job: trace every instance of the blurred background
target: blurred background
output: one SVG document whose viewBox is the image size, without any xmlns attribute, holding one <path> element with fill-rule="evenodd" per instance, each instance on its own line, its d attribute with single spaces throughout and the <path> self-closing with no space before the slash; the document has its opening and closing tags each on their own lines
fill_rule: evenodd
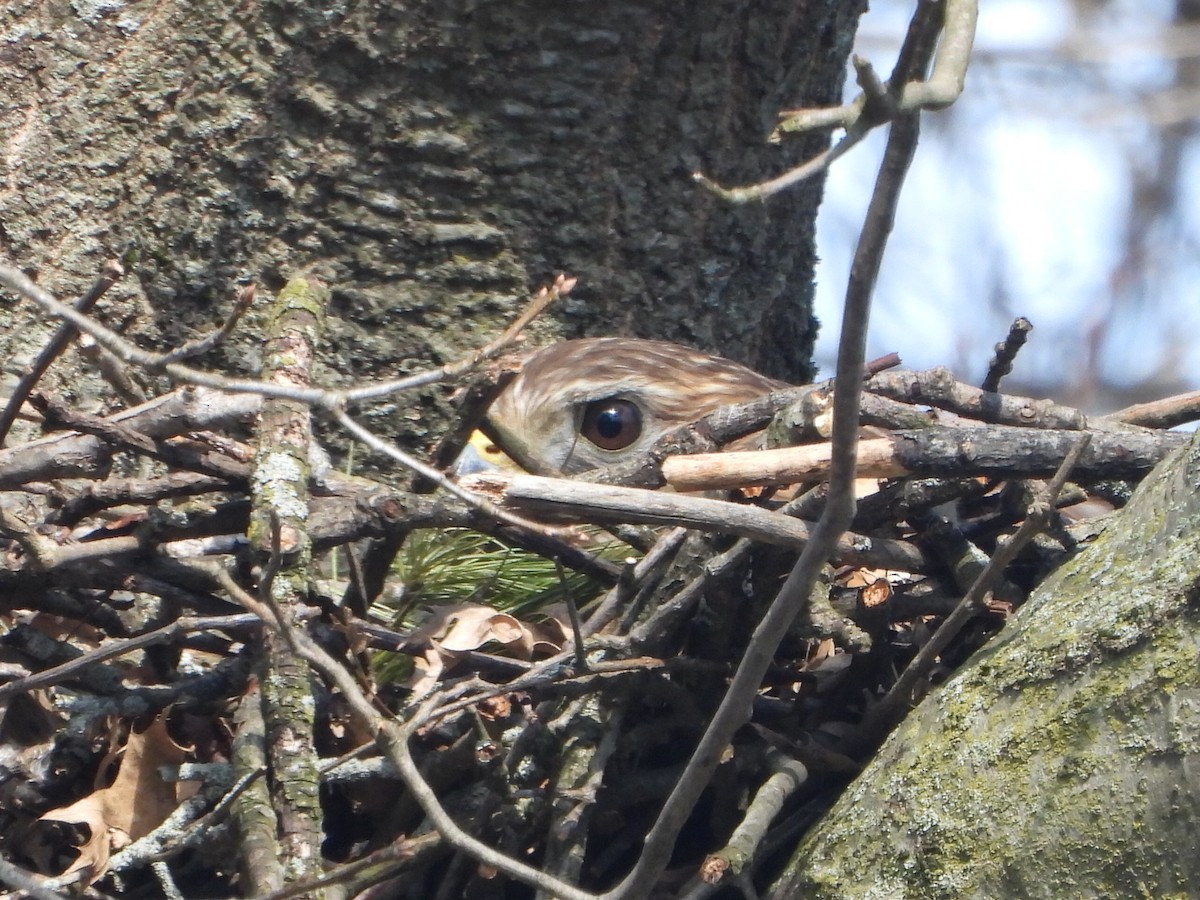
<svg viewBox="0 0 1200 900">
<path fill-rule="evenodd" d="M 921 144 L 907 184 L 876 292 L 869 357 L 896 350 L 910 369 L 949 364 L 963 380 L 978 384 L 995 345 L 1017 315 L 1029 318 L 1035 327 L 1005 388 L 1045 396 L 1097 413 L 1200 387 L 1200 146 L 1195 135 L 1200 112 L 1200 0 L 981 0 L 979 28 L 965 95 L 949 111 L 923 116 Z M 817 314 L 823 324 L 816 358 L 823 376 L 833 372 L 842 299 L 852 254 L 886 135 L 881 132 L 833 165 L 819 222 Z M 910 0 L 874 0 L 859 32 L 857 50 L 886 78 L 914 5 Z"/>
</svg>

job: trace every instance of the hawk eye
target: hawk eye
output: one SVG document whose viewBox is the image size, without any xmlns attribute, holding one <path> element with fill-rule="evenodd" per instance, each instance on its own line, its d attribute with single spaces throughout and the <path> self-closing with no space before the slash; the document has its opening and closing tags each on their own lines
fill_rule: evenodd
<svg viewBox="0 0 1200 900">
<path fill-rule="evenodd" d="M 609 398 L 590 402 L 584 409 L 580 430 L 581 435 L 601 449 L 613 451 L 624 449 L 634 443 L 642 433 L 642 415 L 640 409 L 629 400 Z"/>
</svg>

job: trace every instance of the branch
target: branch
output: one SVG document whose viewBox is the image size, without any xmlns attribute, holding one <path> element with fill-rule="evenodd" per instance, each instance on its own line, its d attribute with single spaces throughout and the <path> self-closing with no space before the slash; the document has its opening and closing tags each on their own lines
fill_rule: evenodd
<svg viewBox="0 0 1200 900">
<path fill-rule="evenodd" d="M 911 661 L 884 698 L 869 710 L 843 750 L 849 755 L 856 755 L 875 745 L 899 723 L 918 699 L 918 685 L 927 678 L 934 663 L 964 626 L 981 611 L 987 596 L 999 581 L 1007 567 L 1027 544 L 1046 527 L 1052 507 L 1073 468 L 1077 465 L 1092 438 L 1086 434 L 1078 438 L 1075 445 L 1063 461 L 1047 489 L 1046 499 L 1032 506 L 1017 532 L 1000 546 L 952 613 L 942 623 L 930 639 Z"/>
<path fill-rule="evenodd" d="M 951 428 L 938 426 L 914 431 L 900 431 L 862 442 L 857 475 L 861 478 L 938 477 L 990 476 L 995 477 L 1050 477 L 1078 440 L 1081 432 L 1003 427 Z M 762 450 L 669 457 L 661 465 L 663 481 L 678 492 L 806 483 L 826 478 L 836 454 L 832 443 Z M 1188 435 L 1174 432 L 1102 433 L 1093 434 L 1093 441 L 1075 471 L 1083 478 L 1139 478 L 1174 450 L 1186 443 Z"/>
<path fill-rule="evenodd" d="M 940 110 L 952 104 L 962 93 L 975 34 L 978 0 L 944 0 L 944 19 L 939 17 L 942 6 L 941 0 L 921 0 L 889 83 L 880 83 L 869 64 L 858 58 L 854 60 L 862 93 L 851 103 L 831 109 L 803 109 L 784 112 L 771 140 L 777 141 L 785 134 L 841 126 L 847 133 L 834 147 L 779 177 L 745 188 L 724 188 L 698 172 L 693 177 L 705 188 L 731 202 L 740 203 L 764 199 L 826 170 L 830 164 L 858 143 L 874 128 L 924 110 Z M 932 75 L 924 81 L 924 67 L 940 30 L 941 36 Z"/>
<path fill-rule="evenodd" d="M 506 475 L 498 473 L 470 478 L 469 484 L 495 493 L 503 505 L 519 508 L 541 517 L 592 522 L 615 522 L 682 526 L 704 531 L 734 534 L 775 545 L 804 548 L 813 540 L 813 527 L 800 520 L 755 506 L 692 496 L 529 475 Z M 841 562 L 914 572 L 926 571 L 929 565 L 918 548 L 901 541 L 853 535 L 835 542 L 829 552 Z"/>
<path fill-rule="evenodd" d="M 75 326 L 69 323 L 63 323 L 42 349 L 18 382 L 12 394 L 0 415 L 0 446 L 1 448 L 24 403 L 50 366 L 66 349 L 79 332 Z M 101 270 L 101 274 L 85 294 L 78 300 L 73 308 L 78 314 L 86 314 L 124 274 L 124 269 L 118 260 L 107 260 Z"/>
<path fill-rule="evenodd" d="M 853 516 L 859 412 L 871 296 L 893 220 L 903 180 L 915 152 L 918 131 L 916 114 L 903 118 L 893 127 L 857 247 L 848 286 L 839 348 L 834 405 L 833 432 L 834 455 L 825 510 L 790 574 L 754 633 L 723 699 L 645 840 L 645 849 L 627 877 L 606 897 L 644 897 L 666 867 L 678 835 L 736 731 L 748 720 L 752 701 L 785 634 L 804 603 L 823 565 L 839 546 Z"/>
</svg>

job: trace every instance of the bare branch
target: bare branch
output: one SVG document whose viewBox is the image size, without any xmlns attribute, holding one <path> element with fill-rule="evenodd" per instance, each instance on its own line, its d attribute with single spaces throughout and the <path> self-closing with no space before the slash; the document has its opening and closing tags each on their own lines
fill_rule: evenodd
<svg viewBox="0 0 1200 900">
<path fill-rule="evenodd" d="M 869 63 L 855 58 L 855 65 L 862 93 L 851 103 L 831 109 L 807 109 L 786 111 L 771 138 L 778 141 L 784 134 L 834 127 L 846 128 L 846 135 L 833 147 L 811 160 L 776 178 L 745 188 L 724 188 L 697 172 L 693 177 L 704 187 L 728 201 L 740 203 L 764 199 L 822 172 L 876 127 L 923 110 L 940 110 L 952 104 L 962 93 L 974 38 L 978 13 L 977 0 L 945 0 L 944 20 L 939 17 L 943 6 L 941 0 L 922 0 L 890 81 L 885 83 L 879 81 Z M 931 52 L 940 30 L 941 37 L 932 74 L 926 81 L 923 77 L 926 60 L 920 55 Z M 912 65 L 913 59 L 919 59 L 920 66 Z"/>
<path fill-rule="evenodd" d="M 0 448 L 4 442 L 24 403 L 54 360 L 60 356 L 79 333 L 77 328 L 69 323 L 63 323 L 42 349 L 16 385 L 11 396 L 0 415 Z M 75 303 L 74 310 L 81 315 L 90 311 L 125 272 L 118 260 L 113 259 L 105 262 L 100 275 L 86 293 Z"/>
</svg>

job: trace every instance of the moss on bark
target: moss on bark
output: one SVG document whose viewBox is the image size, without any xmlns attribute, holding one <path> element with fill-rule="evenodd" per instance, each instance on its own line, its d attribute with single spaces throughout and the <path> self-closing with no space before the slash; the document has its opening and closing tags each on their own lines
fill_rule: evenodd
<svg viewBox="0 0 1200 900">
<path fill-rule="evenodd" d="M 1200 858 L 1193 852 L 1200 834 L 1200 776 L 1195 765 L 1200 747 L 1200 621 L 1196 604 L 1200 572 L 1200 442 L 1195 441 L 1160 465 L 1093 544 L 1039 588 L 1001 635 L 965 669 L 923 702 L 803 844 L 774 896 L 837 897 L 1042 897 L 1187 896 L 1200 881 Z"/>
</svg>

